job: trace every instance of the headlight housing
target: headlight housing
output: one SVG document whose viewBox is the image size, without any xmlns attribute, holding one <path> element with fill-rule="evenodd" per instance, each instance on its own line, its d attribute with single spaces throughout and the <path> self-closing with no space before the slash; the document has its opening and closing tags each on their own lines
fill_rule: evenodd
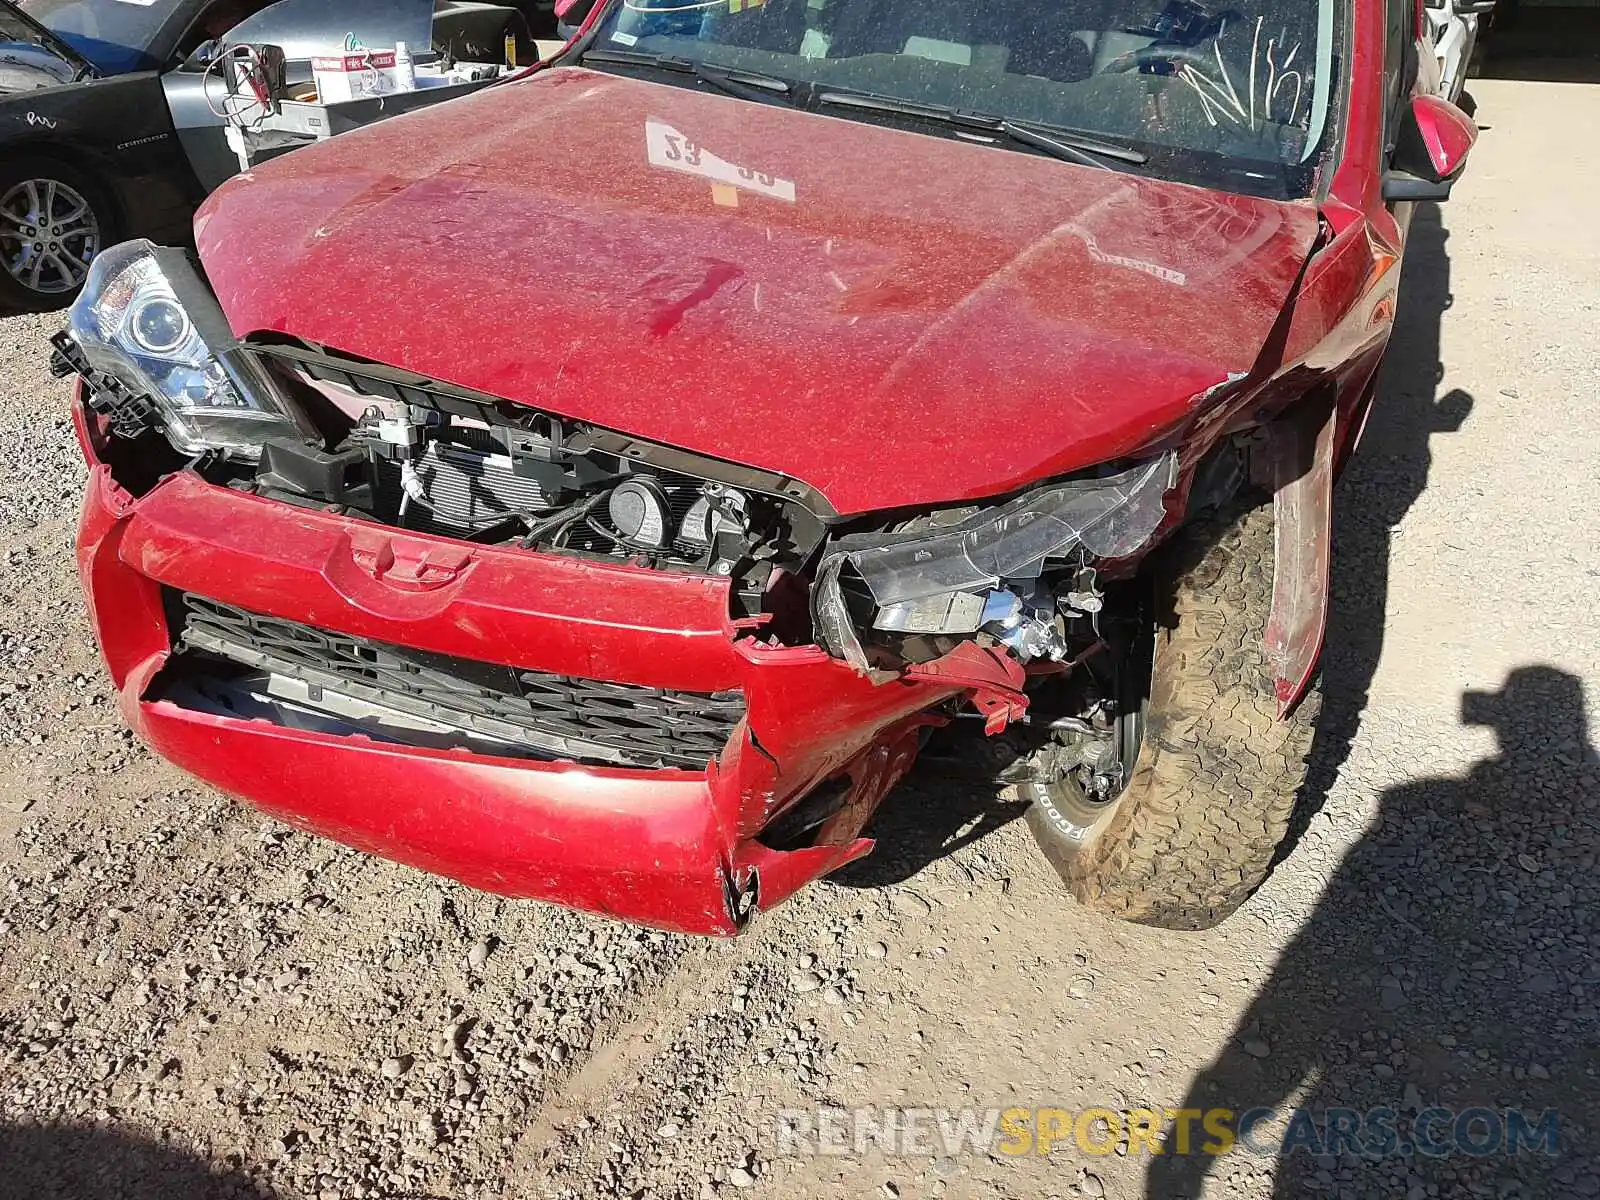
<svg viewBox="0 0 1600 1200">
<path fill-rule="evenodd" d="M 235 341 L 212 294 L 182 250 L 158 248 L 142 238 L 111 247 L 96 256 L 82 292 L 69 311 L 66 333 L 90 371 L 107 377 L 117 385 L 110 403 L 143 403 L 175 448 L 186 455 L 219 450 L 234 458 L 256 460 L 268 438 L 314 439 L 316 433 L 304 416 L 281 394 L 257 359 Z"/>
<path fill-rule="evenodd" d="M 1016 596 L 1030 597 L 1047 560 L 1066 558 L 1076 547 L 1097 558 L 1118 558 L 1135 552 L 1155 533 L 1165 514 L 1165 495 L 1176 479 L 1176 455 L 1170 452 L 1105 478 L 1066 481 L 1037 489 L 1001 505 L 953 515 L 936 514 L 925 527 L 888 535 L 859 535 L 840 539 L 822 561 L 814 591 L 814 619 L 828 650 L 863 670 L 867 665 L 838 581 L 847 564 L 865 584 L 874 606 L 868 625 L 884 631 L 954 634 L 975 632 L 1014 613 Z"/>
</svg>

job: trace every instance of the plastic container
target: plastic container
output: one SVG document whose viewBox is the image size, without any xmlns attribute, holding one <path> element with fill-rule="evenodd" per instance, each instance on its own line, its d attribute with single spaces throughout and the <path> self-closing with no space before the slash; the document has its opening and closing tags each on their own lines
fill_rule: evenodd
<svg viewBox="0 0 1600 1200">
<path fill-rule="evenodd" d="M 395 87 L 397 91 L 412 91 L 416 89 L 416 79 L 413 60 L 404 41 L 396 41 L 394 51 Z"/>
</svg>

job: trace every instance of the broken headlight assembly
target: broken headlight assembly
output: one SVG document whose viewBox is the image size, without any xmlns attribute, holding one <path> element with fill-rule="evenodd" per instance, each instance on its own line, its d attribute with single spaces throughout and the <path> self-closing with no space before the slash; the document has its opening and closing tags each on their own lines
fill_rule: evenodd
<svg viewBox="0 0 1600 1200">
<path fill-rule="evenodd" d="M 88 381 L 90 406 L 109 416 L 116 432 L 131 437 L 157 426 L 178 451 L 192 456 L 215 450 L 237 459 L 256 460 L 266 439 L 287 437 L 298 440 L 316 437 L 306 420 L 274 384 L 258 360 L 235 341 L 215 299 L 184 252 L 137 240 L 110 247 L 95 258 L 83 290 L 69 311 L 66 330 L 54 341 L 63 360 Z"/>
<path fill-rule="evenodd" d="M 1134 553 L 1154 535 L 1166 514 L 1165 499 L 1176 478 L 1176 456 L 1170 452 L 1114 474 L 1045 485 L 1001 505 L 944 510 L 906 522 L 887 532 L 849 534 L 834 540 L 822 560 L 813 592 L 813 615 L 817 633 L 829 652 L 863 671 L 871 666 L 862 639 L 876 644 L 989 633 L 1026 661 L 1039 657 L 1061 660 L 1069 650 L 1060 611 L 1093 617 L 1100 604 L 1090 560 L 1119 558 Z M 1052 585 L 1045 581 L 1046 565 L 1069 567 L 1076 561 L 1077 570 L 1054 571 Z"/>
</svg>

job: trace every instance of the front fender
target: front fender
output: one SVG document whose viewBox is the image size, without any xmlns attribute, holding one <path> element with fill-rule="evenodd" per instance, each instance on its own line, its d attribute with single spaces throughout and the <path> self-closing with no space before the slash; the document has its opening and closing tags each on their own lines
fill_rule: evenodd
<svg viewBox="0 0 1600 1200">
<path fill-rule="evenodd" d="M 1272 605 L 1264 638 L 1266 659 L 1273 673 L 1280 720 L 1288 713 L 1310 682 L 1323 642 L 1327 615 L 1331 544 L 1331 499 L 1338 409 L 1332 388 L 1323 394 L 1311 396 L 1266 428 L 1266 448 L 1274 491 L 1274 583 Z"/>
</svg>

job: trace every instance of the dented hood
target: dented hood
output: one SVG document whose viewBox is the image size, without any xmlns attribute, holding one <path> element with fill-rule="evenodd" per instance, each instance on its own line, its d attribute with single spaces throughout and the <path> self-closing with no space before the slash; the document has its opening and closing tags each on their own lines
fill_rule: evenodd
<svg viewBox="0 0 1600 1200">
<path fill-rule="evenodd" d="M 224 186 L 201 211 L 196 227 L 201 259 L 236 334 L 272 331 L 641 437 L 797 477 L 820 490 L 841 513 L 980 498 L 1136 450 L 1183 421 L 1206 390 L 1251 368 L 1293 285 L 1317 230 L 1314 207 L 1229 195 L 1002 150 L 564 67 L 299 151 Z"/>
</svg>

